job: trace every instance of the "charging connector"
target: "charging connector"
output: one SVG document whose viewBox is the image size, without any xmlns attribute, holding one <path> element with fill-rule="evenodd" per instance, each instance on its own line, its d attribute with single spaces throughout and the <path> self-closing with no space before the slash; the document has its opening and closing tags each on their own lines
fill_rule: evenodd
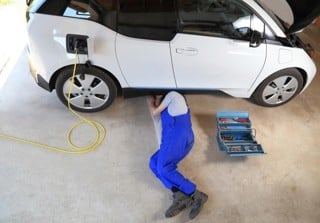
<svg viewBox="0 0 320 223">
<path fill-rule="evenodd" d="M 76 54 L 87 54 L 88 56 L 88 46 L 87 39 L 90 37 L 83 35 L 71 34 L 67 34 L 66 39 L 66 49 L 68 53 Z"/>
</svg>

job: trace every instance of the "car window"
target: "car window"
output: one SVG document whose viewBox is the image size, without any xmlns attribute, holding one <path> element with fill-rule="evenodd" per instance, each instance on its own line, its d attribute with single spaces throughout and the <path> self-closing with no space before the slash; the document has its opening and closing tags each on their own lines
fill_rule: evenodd
<svg viewBox="0 0 320 223">
<path fill-rule="evenodd" d="M 120 0 L 119 14 L 118 19 L 118 32 L 124 35 L 131 37 L 147 39 L 158 40 L 163 40 L 168 41 L 172 39 L 176 33 L 176 20 L 177 22 L 176 14 L 175 5 L 173 0 Z"/>
<path fill-rule="evenodd" d="M 252 30 L 260 29 L 256 31 L 259 31 L 263 33 L 264 25 L 262 21 L 252 13 L 250 9 L 249 9 L 238 0 L 178 0 L 178 9 L 180 21 L 180 31 L 187 33 L 191 33 L 230 38 L 247 40 L 251 37 Z M 254 27 L 252 25 L 254 21 L 256 27 Z"/>
<path fill-rule="evenodd" d="M 116 25 L 116 10 L 117 0 L 71 0 L 65 10 L 63 14 L 63 16 L 73 17 L 78 18 L 87 19 L 95 21 L 107 26 L 113 29 L 115 29 Z"/>
<path fill-rule="evenodd" d="M 96 21 L 98 20 L 98 14 L 96 10 L 92 8 L 89 4 L 89 1 L 87 1 L 72 0 L 69 4 L 64 13 L 63 16 L 74 17 L 79 18 L 90 19 Z"/>
<path fill-rule="evenodd" d="M 67 0 L 62 0 L 58 1 L 54 0 L 36 0 L 38 1 L 33 1 L 31 5 L 31 11 L 36 11 L 39 13 L 47 14 L 52 15 L 62 15 L 67 5 Z"/>
</svg>

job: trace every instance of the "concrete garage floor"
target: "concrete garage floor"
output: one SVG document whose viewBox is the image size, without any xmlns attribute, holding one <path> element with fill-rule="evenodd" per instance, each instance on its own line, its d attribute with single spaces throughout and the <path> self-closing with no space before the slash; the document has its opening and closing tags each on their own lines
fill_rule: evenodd
<svg viewBox="0 0 320 223">
<path fill-rule="evenodd" d="M 220 94 L 208 95 L 192 95 L 187 97 L 192 111 L 192 118 L 196 141 L 193 151 L 181 164 L 180 169 L 185 175 L 198 184 L 199 189 L 208 193 L 209 199 L 201 213 L 193 222 L 244 223 L 268 223 L 272 222 L 291 223 L 320 223 L 320 172 L 319 168 L 320 152 L 319 148 L 320 116 L 320 71 L 306 91 L 288 104 L 277 108 L 266 108 L 255 105 L 244 99 L 237 99 Z M 152 174 L 148 167 L 149 158 L 157 147 L 157 139 L 145 97 L 124 100 L 119 97 L 109 109 L 95 114 L 86 114 L 85 116 L 102 122 L 107 129 L 107 138 L 97 150 L 83 155 L 68 155 L 45 150 L 0 138 L 0 223 L 41 223 L 46 222 L 59 223 L 64 222 L 71 223 L 130 222 L 134 223 L 165 222 L 189 222 L 187 211 L 171 219 L 164 218 L 164 212 L 171 202 L 169 193 Z M 17 60 L 12 59 L 0 76 L 4 84 L 0 89 L 0 133 L 12 134 L 54 145 L 66 147 L 65 136 L 68 128 L 77 120 L 58 100 L 55 93 L 50 94 L 36 86 L 28 71 L 26 50 L 17 53 Z M 253 127 L 257 129 L 257 140 L 261 143 L 268 154 L 257 157 L 235 158 L 229 157 L 219 150 L 215 138 L 216 134 L 215 113 L 219 110 L 244 110 L 249 111 Z M 312 43 L 314 47 L 320 50 L 319 40 L 320 32 L 318 27 L 311 26 L 301 35 Z M 84 142 L 88 141 L 85 128 L 78 130 L 77 140 Z M 316 62 L 319 71 L 320 63 L 319 57 Z M 7 80 L 3 80 L 6 74 L 10 75 Z"/>
</svg>

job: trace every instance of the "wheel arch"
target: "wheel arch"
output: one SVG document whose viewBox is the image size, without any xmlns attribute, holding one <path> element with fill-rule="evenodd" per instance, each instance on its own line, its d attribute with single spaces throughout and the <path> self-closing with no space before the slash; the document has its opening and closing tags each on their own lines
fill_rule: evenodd
<svg viewBox="0 0 320 223">
<path fill-rule="evenodd" d="M 93 65 L 89 65 L 91 66 L 101 70 L 109 76 L 114 82 L 117 88 L 117 95 L 122 95 L 122 88 L 120 83 L 117 79 L 112 73 L 105 69 L 98 66 Z M 74 64 L 70 65 L 67 65 L 63 67 L 62 67 L 56 71 L 54 73 L 50 79 L 49 84 L 50 89 L 51 91 L 55 89 L 56 82 L 60 72 L 65 69 L 74 66 Z M 80 65 L 88 66 L 85 64 L 77 64 L 77 66 Z"/>
<path fill-rule="evenodd" d="M 303 84 L 301 90 L 303 90 L 306 85 L 308 76 L 307 77 L 307 72 L 303 69 L 298 67 L 294 67 L 294 69 L 297 69 L 302 76 L 303 80 Z"/>
<path fill-rule="evenodd" d="M 252 97 L 253 95 L 258 88 L 262 85 L 264 81 L 274 74 L 279 72 L 283 72 L 287 70 L 297 70 L 301 75 L 303 79 L 303 83 L 301 89 L 302 90 L 303 90 L 307 82 L 307 72 L 303 69 L 299 67 L 288 67 L 290 68 L 286 68 L 278 70 L 268 76 L 267 76 L 256 86 L 251 95 Z"/>
<path fill-rule="evenodd" d="M 307 73 L 302 69 L 298 67 L 289 67 L 291 68 L 287 68 L 279 70 L 266 77 L 255 89 L 251 95 L 250 98 L 254 103 L 260 105 L 269 107 L 273 107 L 281 105 L 287 103 L 303 90 L 307 83 Z M 293 76 L 297 76 L 295 77 L 301 80 L 297 82 L 301 84 L 300 85 L 298 89 L 299 90 L 295 92 L 292 97 L 291 97 L 287 100 L 283 102 L 272 104 L 266 103 L 261 97 L 263 90 L 264 87 L 266 87 L 267 83 L 275 78 L 278 78 L 279 76 L 286 75 L 286 73 L 290 73 L 291 72 Z M 281 92 L 280 95 L 281 97 Z"/>
</svg>

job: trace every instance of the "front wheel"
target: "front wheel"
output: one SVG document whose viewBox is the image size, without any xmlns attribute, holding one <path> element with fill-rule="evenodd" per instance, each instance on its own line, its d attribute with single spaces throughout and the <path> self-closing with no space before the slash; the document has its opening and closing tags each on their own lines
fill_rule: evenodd
<svg viewBox="0 0 320 223">
<path fill-rule="evenodd" d="M 251 98 L 255 103 L 263 106 L 272 107 L 278 106 L 284 104 L 288 102 L 296 96 L 301 90 L 303 86 L 303 78 L 301 74 L 298 70 L 294 69 L 285 69 L 287 70 L 282 70 L 275 73 L 262 82 L 253 94 Z"/>
<path fill-rule="evenodd" d="M 71 107 L 76 111 L 83 112 L 97 112 L 102 110 L 109 106 L 113 101 L 115 99 L 117 90 L 114 81 L 103 71 L 97 68 L 93 67 L 88 68 L 83 65 L 78 65 L 75 73 L 73 85 L 72 82 L 73 67 L 68 67 L 62 70 L 59 74 L 56 83 L 56 92 L 59 99 L 66 105 L 68 105 L 68 97 L 70 86 L 71 84 L 70 103 Z"/>
</svg>

